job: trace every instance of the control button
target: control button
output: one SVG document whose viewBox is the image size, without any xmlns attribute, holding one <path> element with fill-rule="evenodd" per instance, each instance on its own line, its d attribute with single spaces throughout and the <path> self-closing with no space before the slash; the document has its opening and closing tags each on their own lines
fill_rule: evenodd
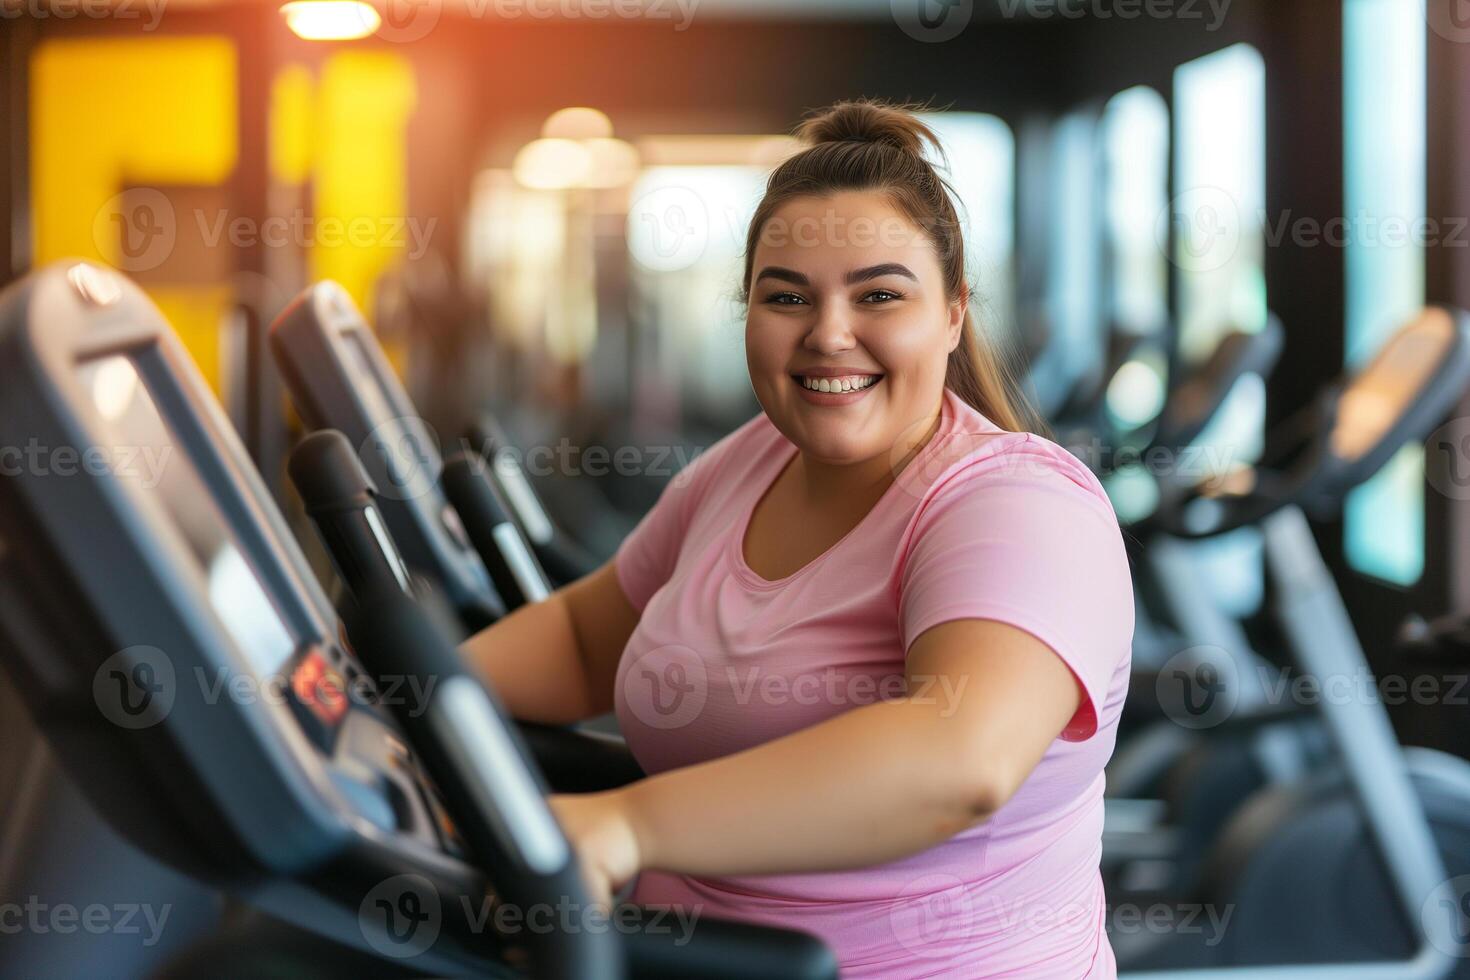
<svg viewBox="0 0 1470 980">
<path fill-rule="evenodd" d="M 349 702 L 343 677 L 328 666 L 319 651 L 313 650 L 296 669 L 291 678 L 292 689 L 298 701 L 327 726 L 336 726 L 347 713 Z"/>
</svg>

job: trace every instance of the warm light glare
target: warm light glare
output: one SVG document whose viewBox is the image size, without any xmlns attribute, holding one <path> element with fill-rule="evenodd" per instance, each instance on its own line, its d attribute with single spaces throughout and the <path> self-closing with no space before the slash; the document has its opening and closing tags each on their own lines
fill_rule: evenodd
<svg viewBox="0 0 1470 980">
<path fill-rule="evenodd" d="M 290 30 L 305 40 L 351 40 L 365 37 L 374 33 L 381 24 L 380 15 L 374 7 L 360 0 L 293 0 L 280 8 Z"/>
<path fill-rule="evenodd" d="M 542 128 L 541 136 L 545 138 L 574 139 L 598 139 L 612 137 L 613 127 L 608 116 L 599 110 L 588 107 L 571 107 L 559 110 L 547 118 Z"/>
<path fill-rule="evenodd" d="M 632 182 L 637 176 L 640 165 L 640 157 L 635 147 L 626 141 L 612 138 L 596 138 L 587 140 L 584 144 L 590 156 L 591 167 L 585 186 L 601 188 L 618 187 Z"/>
<path fill-rule="evenodd" d="M 583 186 L 588 182 L 592 171 L 592 156 L 586 146 L 575 140 L 559 138 L 543 138 L 528 143 L 518 152 L 513 165 L 513 172 L 518 182 L 530 189 L 557 190 Z"/>
</svg>

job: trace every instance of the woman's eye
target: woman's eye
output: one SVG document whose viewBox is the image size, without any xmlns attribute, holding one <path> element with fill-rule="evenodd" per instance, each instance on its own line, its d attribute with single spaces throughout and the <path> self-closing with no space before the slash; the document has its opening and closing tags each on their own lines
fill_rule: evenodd
<svg viewBox="0 0 1470 980">
<path fill-rule="evenodd" d="M 771 295 L 766 300 L 767 303 L 779 305 L 796 305 L 805 303 L 804 298 L 794 293 L 784 292 Z"/>
<path fill-rule="evenodd" d="M 882 303 L 901 298 L 901 294 L 891 290 L 885 289 L 878 289 L 870 292 L 863 297 L 862 302 L 878 303 Z"/>
</svg>

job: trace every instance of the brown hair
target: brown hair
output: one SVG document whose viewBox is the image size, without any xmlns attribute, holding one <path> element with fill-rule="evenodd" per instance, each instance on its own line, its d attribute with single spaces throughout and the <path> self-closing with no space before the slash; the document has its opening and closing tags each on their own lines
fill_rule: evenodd
<svg viewBox="0 0 1470 980">
<path fill-rule="evenodd" d="M 971 296 L 965 273 L 964 245 L 951 187 L 923 154 L 927 142 L 943 160 L 943 148 L 934 132 L 916 117 L 912 108 L 870 100 L 841 101 L 803 121 L 796 135 L 810 145 L 786 160 L 771 173 L 765 193 L 752 218 L 747 238 L 742 296 L 748 301 L 755 250 L 764 226 L 778 208 L 792 198 L 851 190 L 882 190 L 908 219 L 926 234 L 937 252 L 947 297 L 952 300 Z M 998 426 L 1011 432 L 1037 428 L 1035 416 L 999 352 L 981 338 L 967 309 L 959 343 L 948 359 L 946 387 Z"/>
</svg>

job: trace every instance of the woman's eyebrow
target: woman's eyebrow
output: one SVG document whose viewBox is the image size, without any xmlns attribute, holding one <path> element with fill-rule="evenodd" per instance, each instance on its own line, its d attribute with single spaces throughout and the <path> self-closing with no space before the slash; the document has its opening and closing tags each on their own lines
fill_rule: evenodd
<svg viewBox="0 0 1470 980">
<path fill-rule="evenodd" d="M 852 284 L 887 275 L 897 275 L 906 277 L 917 282 L 917 276 L 907 267 L 899 263 L 885 263 L 849 271 L 845 277 L 845 283 Z"/>
<path fill-rule="evenodd" d="M 798 286 L 809 286 L 809 279 L 804 275 L 788 268 L 773 266 L 769 266 L 762 269 L 755 278 L 757 282 L 768 278 L 782 280 Z"/>
</svg>

